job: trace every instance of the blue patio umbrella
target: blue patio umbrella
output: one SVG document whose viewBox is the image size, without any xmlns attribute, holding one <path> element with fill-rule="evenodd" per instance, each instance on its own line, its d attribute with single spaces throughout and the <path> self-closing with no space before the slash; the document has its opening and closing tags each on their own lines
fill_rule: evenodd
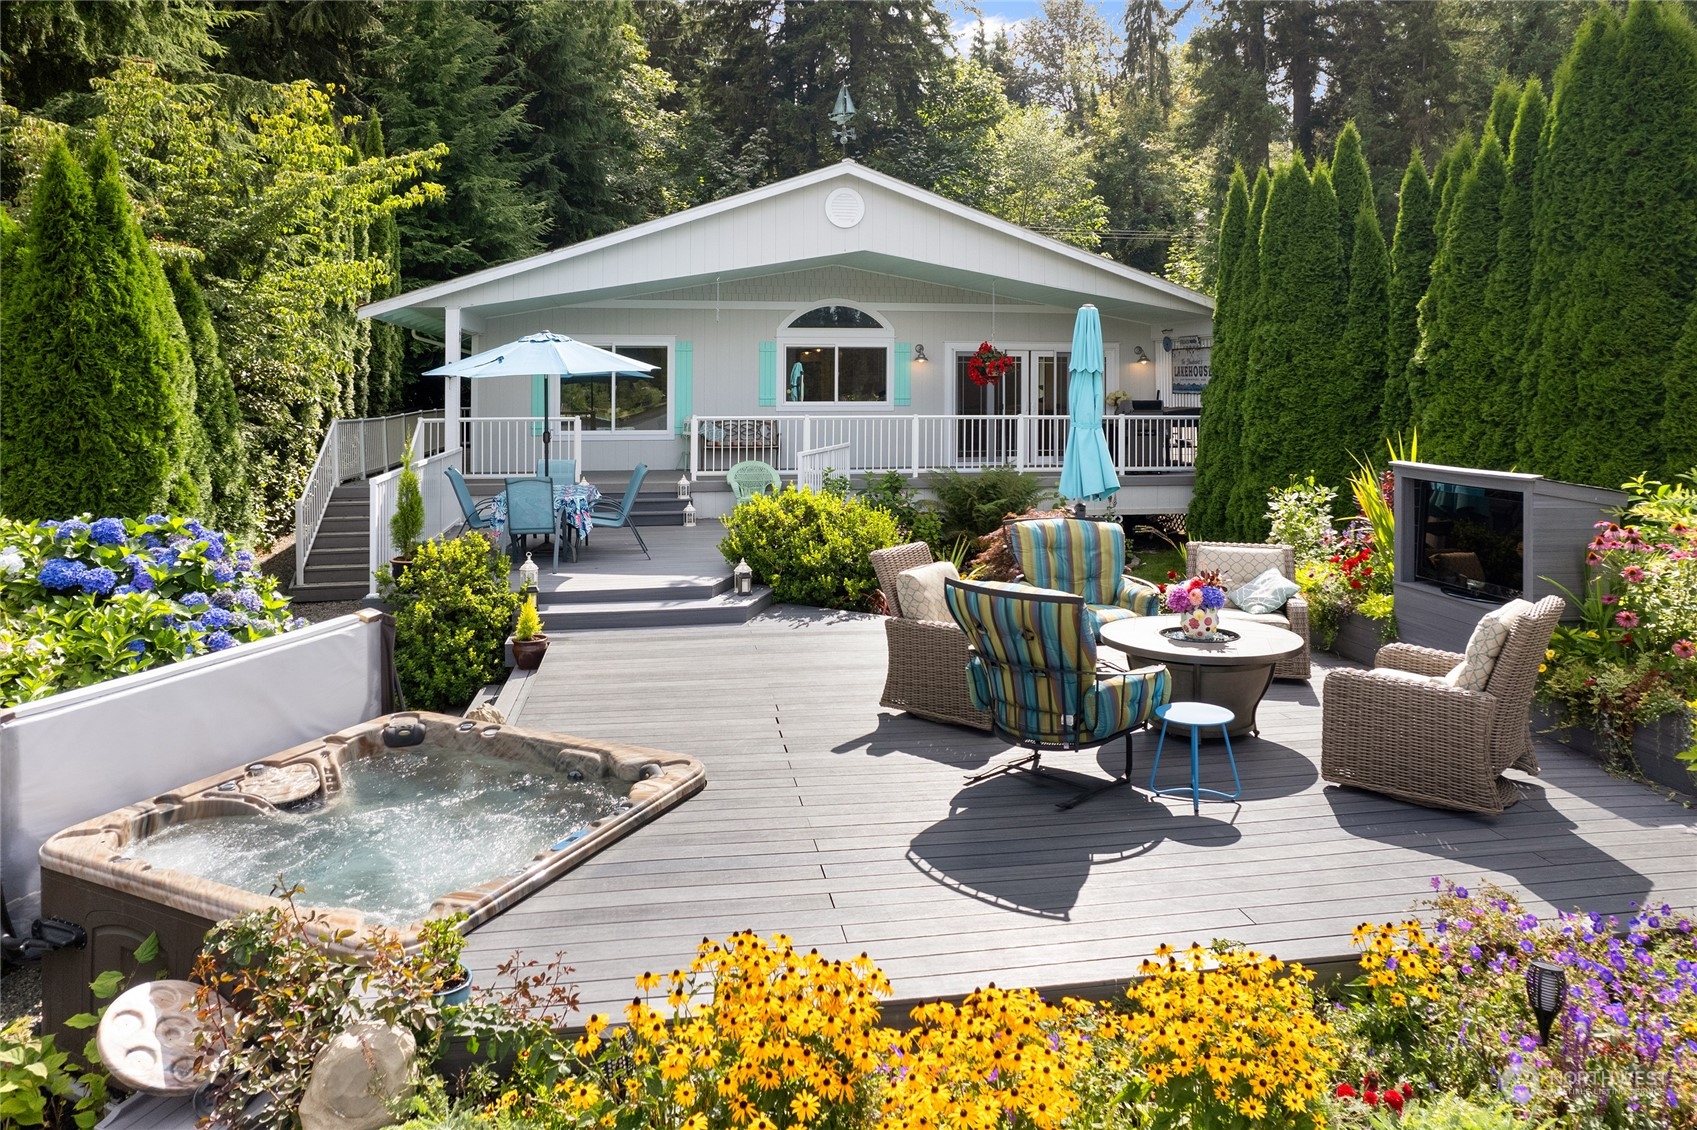
<svg viewBox="0 0 1697 1130">
<path fill-rule="evenodd" d="M 1096 307 L 1086 304 L 1078 310 L 1070 353 L 1068 398 L 1070 423 L 1059 488 L 1062 497 L 1077 501 L 1102 501 L 1112 497 L 1120 486 L 1106 441 L 1103 426 L 1105 361 L 1100 318 Z"/>
</svg>

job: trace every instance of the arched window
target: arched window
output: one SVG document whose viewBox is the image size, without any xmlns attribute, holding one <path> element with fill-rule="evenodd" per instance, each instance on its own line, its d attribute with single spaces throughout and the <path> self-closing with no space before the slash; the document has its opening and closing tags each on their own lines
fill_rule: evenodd
<svg viewBox="0 0 1697 1130">
<path fill-rule="evenodd" d="M 870 314 L 854 306 L 842 305 L 822 305 L 809 310 L 793 318 L 787 325 L 792 329 L 843 329 L 880 330 L 885 328 L 883 324 Z"/>
<path fill-rule="evenodd" d="M 893 341 L 890 325 L 879 315 L 844 302 L 831 302 L 807 307 L 780 324 L 779 339 L 781 362 L 779 404 L 788 406 L 861 405 L 889 405 Z"/>
</svg>

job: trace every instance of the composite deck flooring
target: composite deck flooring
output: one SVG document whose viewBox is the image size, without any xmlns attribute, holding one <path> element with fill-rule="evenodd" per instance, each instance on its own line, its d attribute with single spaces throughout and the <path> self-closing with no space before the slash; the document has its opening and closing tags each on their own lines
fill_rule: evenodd
<svg viewBox="0 0 1697 1130">
<path fill-rule="evenodd" d="M 1524 801 L 1497 818 L 1441 812 L 1326 784 L 1318 778 L 1322 657 L 1312 683 L 1276 682 L 1260 710 L 1261 737 L 1234 742 L 1244 790 L 1241 803 L 1205 802 L 1198 817 L 1187 800 L 1120 788 L 1066 812 L 1053 807 L 1059 793 L 1016 774 L 966 786 L 962 776 L 1008 756 L 1010 747 L 992 737 L 879 708 L 887 652 L 881 619 L 782 608 L 741 626 L 579 633 L 558 640 L 519 697 L 513 724 L 639 744 L 696 755 L 708 770 L 706 789 L 472 934 L 466 959 L 486 985 L 497 963 L 515 951 L 543 959 L 563 949 L 582 990 L 583 1011 L 616 1012 L 631 997 L 633 975 L 685 966 L 701 940 L 746 928 L 846 957 L 865 950 L 889 974 L 898 1002 L 961 994 L 986 983 L 1101 993 L 1125 981 L 1158 943 L 1235 939 L 1290 959 L 1329 960 L 1350 953 L 1349 931 L 1361 921 L 1405 918 L 1436 876 L 1503 884 L 1541 914 L 1577 907 L 1622 915 L 1645 901 L 1697 906 L 1697 813 L 1647 786 L 1609 776 L 1589 759 L 1541 740 L 1542 777 L 1524 779 Z M 1104 777 L 1124 763 L 1119 744 L 1097 751 L 1048 757 L 1048 765 Z M 1204 746 L 1203 783 L 1230 788 L 1220 745 Z M 1134 781 L 1146 785 L 1154 741 L 1139 734 Z M 1162 757 L 1162 785 L 1188 777 L 1187 757 Z"/>
</svg>

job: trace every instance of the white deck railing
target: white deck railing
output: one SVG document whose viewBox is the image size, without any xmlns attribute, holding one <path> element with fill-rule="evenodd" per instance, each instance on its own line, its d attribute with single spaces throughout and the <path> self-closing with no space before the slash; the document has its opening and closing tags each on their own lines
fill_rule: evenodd
<svg viewBox="0 0 1697 1130">
<path fill-rule="evenodd" d="M 1070 423 L 1067 416 L 898 415 L 692 416 L 687 433 L 691 438 L 690 477 L 722 477 L 735 463 L 757 459 L 788 475 L 819 469 L 807 461 L 822 449 L 833 452 L 831 470 L 843 474 L 874 474 L 893 470 L 913 476 L 940 469 L 971 470 L 1010 464 L 1022 470 L 1058 471 L 1064 458 Z M 1194 413 L 1105 416 L 1104 430 L 1117 472 L 1150 473 L 1186 471 L 1193 467 L 1199 416 Z"/>
<path fill-rule="evenodd" d="M 475 417 L 461 420 L 461 442 L 465 455 L 462 471 L 468 477 L 484 476 L 499 477 L 534 475 L 544 452 L 542 420 L 532 417 L 512 418 Z M 583 473 L 582 438 L 579 418 L 572 416 L 554 421 L 547 453 L 552 460 L 574 459 Z"/>
<path fill-rule="evenodd" d="M 836 472 L 846 476 L 850 455 L 850 445 L 845 442 L 802 451 L 797 453 L 797 485 L 818 492 L 823 489 L 825 477 L 828 472 Z"/>
<path fill-rule="evenodd" d="M 314 464 L 296 504 L 296 585 L 304 585 L 308 552 L 328 508 L 332 494 L 339 485 L 385 471 L 399 463 L 407 437 L 426 416 L 422 411 L 373 418 L 339 419 L 331 421 Z"/>
<path fill-rule="evenodd" d="M 462 452 L 456 448 L 443 448 L 443 421 L 439 418 L 419 420 L 414 435 L 414 469 L 418 475 L 425 508 L 425 523 L 420 540 L 427 540 L 443 533 L 461 519 L 460 506 L 445 471 L 458 465 Z M 396 510 L 402 467 L 369 479 L 369 577 L 373 586 L 370 595 L 375 595 L 375 576 L 401 549 L 393 543 L 389 525 Z"/>
</svg>

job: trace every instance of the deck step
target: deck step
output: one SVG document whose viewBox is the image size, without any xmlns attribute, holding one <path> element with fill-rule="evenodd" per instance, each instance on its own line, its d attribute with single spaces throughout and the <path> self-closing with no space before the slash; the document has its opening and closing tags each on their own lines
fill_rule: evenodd
<svg viewBox="0 0 1697 1130">
<path fill-rule="evenodd" d="M 563 632 L 586 630 L 692 626 L 743 623 L 771 605 L 771 590 L 761 585 L 747 596 L 724 591 L 706 599 L 674 599 L 544 604 L 539 611 L 545 632 Z"/>
<path fill-rule="evenodd" d="M 556 606 L 659 601 L 709 600 L 730 590 L 733 582 L 729 575 L 715 577 L 681 576 L 666 577 L 660 576 L 598 577 L 584 574 L 582 586 L 570 584 L 539 594 L 539 610 L 545 612 Z M 571 565 L 563 560 L 561 569 L 569 572 Z"/>
<path fill-rule="evenodd" d="M 308 569 L 324 566 L 365 565 L 369 559 L 369 547 L 363 540 L 354 545 L 325 545 L 324 538 L 315 541 L 308 555 L 307 564 Z"/>
<path fill-rule="evenodd" d="M 371 586 L 363 583 L 354 584 L 344 583 L 309 583 L 293 586 L 288 594 L 294 603 L 307 603 L 337 601 L 355 601 L 364 599 L 371 590 Z"/>
<path fill-rule="evenodd" d="M 309 561 L 305 574 L 306 584 L 362 585 L 364 592 L 369 592 L 372 586 L 371 578 L 366 561 L 362 560 L 356 565 L 314 565 Z"/>
<path fill-rule="evenodd" d="M 339 527 L 337 528 L 321 528 L 314 538 L 309 556 L 309 560 L 328 549 L 357 549 L 363 552 L 367 550 L 369 542 L 369 533 L 364 528 L 356 530 Z"/>
</svg>

